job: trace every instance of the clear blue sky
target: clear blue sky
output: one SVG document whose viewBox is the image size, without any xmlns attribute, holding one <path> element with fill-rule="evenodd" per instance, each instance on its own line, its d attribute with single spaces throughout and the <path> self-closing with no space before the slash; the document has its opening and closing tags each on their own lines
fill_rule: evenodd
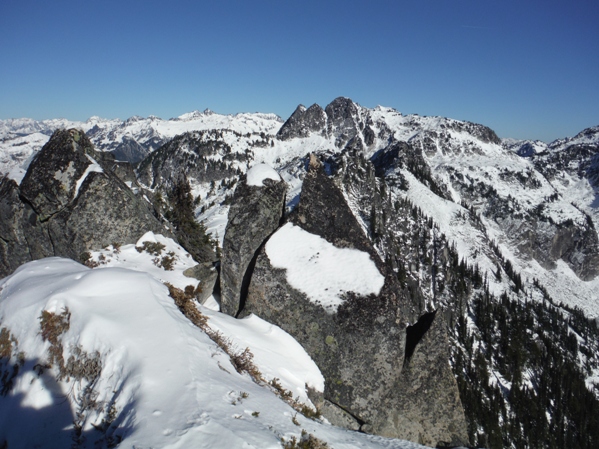
<svg viewBox="0 0 599 449">
<path fill-rule="evenodd" d="M 156 115 L 167 119 L 195 109 L 209 108 L 219 113 L 274 112 L 286 119 L 299 103 L 326 105 L 337 96 L 345 96 L 368 108 L 384 104 L 405 113 L 446 116 L 486 124 L 503 137 L 529 138 L 547 140 L 572 135 L 589 126 L 599 125 L 599 0 L 552 1 L 473 0 L 353 1 L 349 0 L 207 1 L 57 1 L 1 0 L 0 9 L 0 119 L 20 117 L 86 119 L 93 114 L 107 118 Z"/>
</svg>

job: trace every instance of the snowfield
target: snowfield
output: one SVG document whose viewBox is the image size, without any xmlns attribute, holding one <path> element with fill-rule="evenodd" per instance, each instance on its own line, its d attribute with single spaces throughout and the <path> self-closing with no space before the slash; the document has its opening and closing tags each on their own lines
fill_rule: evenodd
<svg viewBox="0 0 599 449">
<path fill-rule="evenodd" d="M 10 363 L 0 366 L 10 376 L 13 363 L 20 367 L 13 379 L 14 388 L 0 400 L 0 442 L 6 441 L 9 448 L 93 448 L 108 447 L 120 441 L 120 447 L 150 448 L 280 448 L 294 436 L 299 438 L 303 430 L 326 442 L 333 448 L 420 448 L 417 444 L 357 433 L 334 427 L 324 421 L 305 418 L 277 396 L 267 384 L 259 385 L 246 374 L 239 374 L 225 352 L 178 310 L 161 279 L 181 284 L 187 257 L 171 239 L 149 233 L 138 242 L 164 242 L 165 250 L 176 252 L 177 261 L 172 271 L 161 270 L 153 264 L 150 253 L 137 251 L 131 244 L 116 251 L 111 247 L 92 255 L 94 260 L 111 258 L 99 268 L 92 269 L 67 259 L 49 258 L 25 264 L 12 275 L 0 281 L 0 321 L 4 338 L 0 338 L 3 351 L 9 339 Z M 254 356 L 253 361 L 268 382 L 274 378 L 300 402 L 310 405 L 305 386 L 322 391 L 324 382 L 318 368 L 295 340 L 279 328 L 253 316 L 238 320 L 198 305 L 198 310 L 205 315 L 211 328 L 225 336 L 234 351 L 241 352 L 248 347 Z M 41 316 L 59 318 L 58 323 L 68 323 L 50 338 Z M 51 354 L 61 354 L 66 368 L 61 371 L 55 361 L 50 368 Z"/>
<path fill-rule="evenodd" d="M 288 222 L 282 227 L 270 238 L 265 247 L 266 253 L 273 267 L 285 269 L 287 280 L 292 287 L 306 294 L 309 300 L 320 305 L 329 313 L 334 313 L 343 302 L 343 295 L 348 292 L 353 292 L 363 296 L 379 293 L 384 284 L 384 278 L 380 273 L 368 253 L 353 249 L 336 247 L 321 237 L 310 233 Z"/>
</svg>

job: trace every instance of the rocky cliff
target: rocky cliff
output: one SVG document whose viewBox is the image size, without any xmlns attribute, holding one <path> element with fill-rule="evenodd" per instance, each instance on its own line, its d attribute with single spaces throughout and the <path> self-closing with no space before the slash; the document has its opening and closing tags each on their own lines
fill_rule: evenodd
<svg viewBox="0 0 599 449">
<path fill-rule="evenodd" d="M 325 378 L 325 385 L 323 413 L 334 422 L 375 434 L 412 440 L 431 445 L 457 445 L 467 442 L 466 425 L 455 381 L 451 373 L 445 323 L 433 313 L 419 318 L 418 307 L 400 286 L 392 270 L 380 258 L 347 204 L 342 192 L 326 174 L 320 162 L 313 156 L 303 184 L 299 205 L 290 218 L 292 224 L 300 230 L 298 236 L 316 236 L 336 248 L 364 255 L 371 263 L 381 280 L 380 288 L 369 293 L 350 290 L 342 291 L 337 308 L 291 285 L 290 272 L 273 265 L 272 254 L 276 233 L 261 250 L 252 273 L 247 297 L 241 316 L 253 313 L 281 327 L 296 338 L 317 363 Z M 327 255 L 315 250 L 305 256 L 309 262 Z M 338 262 L 340 271 L 352 271 L 351 265 L 344 266 L 342 257 Z M 234 203 L 233 207 L 249 209 L 256 206 Z M 225 247 L 223 255 L 223 270 L 226 270 L 227 251 Z M 332 278 L 325 290 L 344 287 L 336 287 Z M 308 283 L 319 284 L 317 279 L 307 279 Z"/>
</svg>

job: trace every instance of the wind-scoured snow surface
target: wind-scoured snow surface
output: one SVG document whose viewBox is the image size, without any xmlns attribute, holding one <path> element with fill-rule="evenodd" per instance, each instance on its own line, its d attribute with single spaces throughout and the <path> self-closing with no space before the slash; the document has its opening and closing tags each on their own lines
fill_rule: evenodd
<svg viewBox="0 0 599 449">
<path fill-rule="evenodd" d="M 265 247 L 266 253 L 273 267 L 285 269 L 287 280 L 291 286 L 306 294 L 309 300 L 320 305 L 329 313 L 336 312 L 338 307 L 344 302 L 343 295 L 349 292 L 353 292 L 363 296 L 379 293 L 384 283 L 384 278 L 377 269 L 369 254 L 355 249 L 345 248 L 338 248 L 320 237 L 288 223 L 282 227 L 270 238 Z"/>
<path fill-rule="evenodd" d="M 151 273 L 118 267 L 119 261 L 138 270 L 151 263 L 149 254 L 124 246 L 117 254 L 112 247 L 111 266 L 92 269 L 67 259 L 49 258 L 24 264 L 12 275 L 0 281 L 0 319 L 3 330 L 11 333 L 13 357 L 1 367 L 11 373 L 13 364 L 20 365 L 11 390 L 0 399 L 0 443 L 8 442 L 8 448 L 100 448 L 121 440 L 120 447 L 155 448 L 279 448 L 293 436 L 299 437 L 302 429 L 327 442 L 331 448 L 419 448 L 416 444 L 351 432 L 303 417 L 280 399 L 266 385 L 258 385 L 246 374 L 237 373 L 228 356 L 200 329 L 187 320 L 174 304 L 166 286 Z M 322 391 L 324 383 L 318 368 L 295 340 L 279 328 L 253 316 L 240 320 L 197 306 L 207 317 L 209 326 L 229 339 L 231 347 L 241 353 L 247 346 L 254 355 L 254 362 L 267 381 L 278 377 L 282 386 L 309 406 L 305 385 Z M 56 364 L 48 367 L 50 342 L 42 339 L 40 320 L 43 311 L 58 315 L 70 313 L 69 326 L 59 337 L 64 361 L 94 362 L 102 371 L 93 378 L 60 377 Z M 166 242 L 164 237 L 147 234 L 144 241 Z M 135 254 L 148 260 L 133 260 Z M 167 248 L 178 249 L 174 241 Z M 81 428 L 77 433 L 74 422 Z"/>
</svg>

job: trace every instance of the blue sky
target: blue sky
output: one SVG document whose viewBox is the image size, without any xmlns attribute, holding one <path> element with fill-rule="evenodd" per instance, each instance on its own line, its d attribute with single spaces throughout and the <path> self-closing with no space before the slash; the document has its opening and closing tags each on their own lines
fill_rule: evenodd
<svg viewBox="0 0 599 449">
<path fill-rule="evenodd" d="M 444 116 L 482 123 L 494 129 L 501 137 L 529 138 L 550 141 L 599 124 L 599 2 L 595 0 L 555 1 L 470 0 L 368 1 L 227 1 L 59 1 L 1 0 L 0 9 L 0 119 L 20 117 L 84 120 L 93 115 L 109 118 L 156 115 L 166 119 L 197 109 L 209 108 L 220 113 L 251 112 L 274 112 L 286 119 L 298 104 L 327 104 L 338 96 L 345 96 L 368 108 L 381 104 L 403 112 Z"/>
</svg>

